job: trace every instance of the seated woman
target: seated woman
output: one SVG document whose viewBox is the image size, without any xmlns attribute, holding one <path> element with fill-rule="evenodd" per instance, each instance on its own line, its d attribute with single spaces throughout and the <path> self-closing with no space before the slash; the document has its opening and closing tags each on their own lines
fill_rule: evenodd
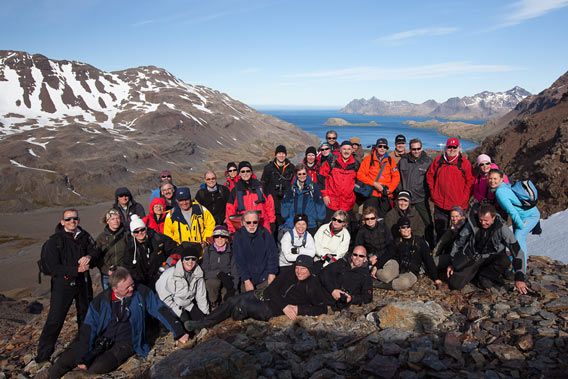
<svg viewBox="0 0 568 379">
<path fill-rule="evenodd" d="M 163 234 L 164 230 L 164 224 L 166 216 L 166 210 L 165 212 L 166 204 L 166 200 L 160 197 L 156 197 L 151 201 L 148 215 L 142 219 L 148 228 L 152 229 L 155 231 Z"/>
<path fill-rule="evenodd" d="M 286 233 L 282 236 L 279 260 L 280 271 L 288 269 L 292 269 L 294 263 L 299 255 L 306 255 L 312 258 L 315 256 L 315 240 L 307 230 L 309 224 L 309 220 L 307 216 L 303 214 L 299 214 L 293 217 L 294 228 Z"/>
<path fill-rule="evenodd" d="M 378 217 L 378 210 L 374 207 L 364 207 L 362 214 L 362 225 L 358 231 L 355 242 L 355 246 L 364 246 L 367 253 L 369 262 L 373 265 L 377 263 L 378 257 L 388 253 L 393 249 L 393 239 L 390 231 L 385 224 L 383 219 Z"/>
<path fill-rule="evenodd" d="M 385 215 L 385 224 L 391 231 L 393 238 L 396 239 L 400 237 L 399 230 L 397 223 L 401 217 L 405 217 L 410 220 L 413 232 L 414 235 L 423 237 L 425 232 L 425 227 L 421 217 L 411 204 L 411 192 L 404 190 L 398 193 L 395 203 L 395 206 Z"/>
<path fill-rule="evenodd" d="M 204 275 L 209 302 L 212 308 L 216 307 L 222 300 L 220 295 L 223 295 L 223 301 L 234 295 L 239 283 L 239 276 L 235 260 L 233 256 L 232 247 L 230 243 L 230 234 L 226 226 L 222 225 L 217 225 L 213 232 L 213 243 L 207 246 L 203 258 L 201 265 Z"/>
<path fill-rule="evenodd" d="M 101 284 L 104 291 L 109 287 L 109 277 L 115 268 L 122 265 L 127 247 L 127 242 L 126 238 L 127 234 L 121 222 L 120 212 L 115 209 L 109 209 L 103 218 L 103 222 L 105 226 L 102 232 L 98 236 L 96 240 L 96 247 L 99 252 L 99 257 L 97 261 L 97 265 L 101 274 Z"/>
<path fill-rule="evenodd" d="M 397 224 L 401 236 L 395 240 L 393 254 L 389 255 L 383 255 L 378 261 L 377 265 L 372 268 L 371 275 L 380 282 L 374 286 L 378 288 L 397 290 L 397 291 L 410 289 L 417 281 L 421 266 L 424 265 L 427 273 L 432 280 L 438 285 L 442 283 L 437 277 L 437 270 L 431 257 L 429 248 L 423 237 L 413 236 L 410 221 L 407 217 L 401 217 Z"/>
<path fill-rule="evenodd" d="M 182 259 L 178 260 L 175 266 L 168 269 L 162 273 L 155 286 L 159 298 L 184 322 L 190 320 L 199 320 L 209 313 L 206 288 L 202 269 L 198 266 L 197 261 L 201 253 L 199 245 L 190 243 L 183 243 Z"/>
<path fill-rule="evenodd" d="M 350 234 L 346 227 L 349 221 L 347 212 L 338 209 L 333 215 L 330 223 L 323 224 L 318 230 L 314 236 L 316 252 L 315 257 L 319 266 L 324 267 L 331 263 L 336 261 L 344 256 L 348 252 L 350 241 Z"/>
<path fill-rule="evenodd" d="M 433 251 L 434 256 L 446 255 L 450 253 L 452 249 L 453 242 L 455 241 L 466 221 L 466 216 L 464 210 L 458 206 L 454 206 L 450 212 L 450 223 L 449 228 L 440 238 L 436 246 Z"/>
</svg>

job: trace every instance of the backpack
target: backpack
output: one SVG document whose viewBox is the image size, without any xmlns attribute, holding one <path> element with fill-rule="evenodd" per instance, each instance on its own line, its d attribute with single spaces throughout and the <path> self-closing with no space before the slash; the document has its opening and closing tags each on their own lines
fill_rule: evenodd
<svg viewBox="0 0 568 379">
<path fill-rule="evenodd" d="M 524 211 L 532 208 L 536 206 L 538 201 L 538 192 L 533 182 L 529 179 L 530 180 L 525 180 L 519 181 L 512 185 L 511 188 L 514 193 L 521 203 L 521 207 Z"/>
<path fill-rule="evenodd" d="M 441 156 L 438 162 L 438 165 L 435 170 L 433 177 L 434 183 L 436 183 L 438 174 L 438 171 L 441 169 L 442 165 L 446 165 L 450 166 L 451 164 L 444 159 L 444 156 Z M 466 178 L 466 174 L 464 169 L 462 168 L 463 160 L 463 158 L 461 152 L 458 156 L 457 161 L 457 167 L 461 172 L 464 178 Z"/>
<path fill-rule="evenodd" d="M 54 234 L 42 245 L 41 249 L 40 258 L 37 262 L 38 268 L 39 269 L 38 276 L 38 283 L 41 284 L 41 275 L 51 276 L 54 274 L 53 269 L 49 264 L 53 259 L 50 259 L 49 254 L 51 254 L 47 247 L 48 244 L 51 239 L 54 239 L 56 243 L 56 249 L 60 252 L 63 248 L 63 240 L 61 236 Z"/>
</svg>

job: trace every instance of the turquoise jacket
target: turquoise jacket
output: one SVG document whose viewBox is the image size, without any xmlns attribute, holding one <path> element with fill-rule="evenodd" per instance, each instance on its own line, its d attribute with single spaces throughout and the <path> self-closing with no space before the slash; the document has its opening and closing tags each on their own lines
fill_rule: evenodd
<svg viewBox="0 0 568 379">
<path fill-rule="evenodd" d="M 499 206 L 509 214 L 512 220 L 515 229 L 522 229 L 524 226 L 524 220 L 531 218 L 540 218 L 540 212 L 536 206 L 530 209 L 522 209 L 521 202 L 512 190 L 511 185 L 503 182 L 497 188 L 495 192 L 496 198 Z"/>
</svg>

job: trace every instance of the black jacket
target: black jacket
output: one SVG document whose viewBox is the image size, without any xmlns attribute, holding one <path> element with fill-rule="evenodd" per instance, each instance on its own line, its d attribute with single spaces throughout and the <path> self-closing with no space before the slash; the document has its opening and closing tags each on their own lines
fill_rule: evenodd
<svg viewBox="0 0 568 379">
<path fill-rule="evenodd" d="M 330 264 L 323 269 L 320 275 L 320 279 L 329 296 L 327 297 L 328 305 L 336 305 L 336 301 L 331 296 L 331 292 L 336 289 L 342 290 L 350 294 L 353 300 L 349 303 L 355 305 L 370 303 L 373 297 L 373 291 L 372 280 L 367 265 L 361 267 L 353 268 L 345 257 Z"/>
<path fill-rule="evenodd" d="M 198 202 L 210 211 L 213 216 L 215 220 L 216 225 L 221 225 L 225 223 L 226 207 L 228 200 L 230 192 L 228 188 L 223 185 L 217 184 L 216 191 L 210 192 L 206 187 L 202 186 L 198 191 L 195 198 Z"/>
<path fill-rule="evenodd" d="M 400 174 L 400 182 L 398 188 L 400 190 L 407 190 L 411 192 L 412 196 L 412 204 L 423 202 L 428 196 L 428 188 L 425 176 L 433 160 L 423 151 L 420 157 L 416 159 L 410 154 L 403 155 L 398 163 L 398 167 Z"/>
<path fill-rule="evenodd" d="M 410 239 L 400 238 L 395 239 L 393 254 L 380 257 L 377 266 L 381 269 L 388 260 L 393 259 L 399 263 L 399 273 L 413 272 L 418 278 L 422 264 L 431 280 L 437 280 L 437 270 L 434 262 L 430 254 L 430 250 L 424 238 L 419 236 L 412 236 Z"/>
<path fill-rule="evenodd" d="M 292 180 L 295 174 L 295 167 L 287 158 L 285 161 L 283 166 L 279 167 L 276 163 L 276 159 L 274 159 L 265 166 L 263 172 L 261 179 L 265 193 L 273 196 L 275 211 L 276 214 L 280 214 L 280 203 L 285 194 L 288 192 L 291 187 Z"/>
<path fill-rule="evenodd" d="M 119 212 L 121 219 L 121 223 L 125 229 L 125 230 L 129 230 L 130 220 L 131 222 L 131 216 L 135 214 L 137 215 L 142 219 L 146 214 L 143 206 L 139 203 L 134 200 L 131 193 L 128 193 L 130 199 L 126 210 L 121 207 L 118 203 L 118 198 L 116 199 L 114 205 L 113 203 L 113 208 Z"/>
<path fill-rule="evenodd" d="M 132 237 L 128 237 L 128 244 L 124 258 L 124 265 L 130 272 L 135 282 L 144 284 L 150 288 L 155 288 L 155 283 L 160 275 L 159 269 L 171 254 L 181 254 L 181 247 L 177 245 L 175 241 L 170 238 L 151 229 L 147 229 L 147 238 L 142 244 Z"/>
<path fill-rule="evenodd" d="M 320 283 L 317 278 L 311 275 L 305 280 L 299 281 L 296 276 L 294 270 L 287 270 L 279 275 L 263 292 L 264 297 L 269 299 L 268 304 L 274 317 L 283 314 L 282 309 L 287 305 L 298 305 L 298 315 L 316 316 L 327 312 L 327 308 L 325 304 L 325 293 Z"/>
<path fill-rule="evenodd" d="M 368 228 L 365 224 L 359 228 L 355 241 L 355 246 L 361 245 L 365 247 L 368 256 L 375 255 L 377 258 L 393 250 L 393 239 L 390 231 L 387 227 L 382 219 L 378 219 L 374 228 Z"/>
</svg>

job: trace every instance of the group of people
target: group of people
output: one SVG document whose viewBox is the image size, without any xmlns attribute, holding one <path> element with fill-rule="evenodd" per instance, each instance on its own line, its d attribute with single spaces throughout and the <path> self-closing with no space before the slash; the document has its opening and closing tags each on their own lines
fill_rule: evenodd
<svg viewBox="0 0 568 379">
<path fill-rule="evenodd" d="M 49 377 L 59 377 L 75 367 L 94 373 L 112 372 L 134 353 L 144 357 L 149 352 L 148 333 L 160 327 L 148 315 L 162 323 L 183 344 L 196 329 L 211 326 L 229 317 L 239 320 L 248 317 L 263 320 L 282 314 L 293 320 L 299 315 L 326 314 L 328 305 L 335 309 L 372 301 L 373 287 L 394 290 L 409 290 L 425 272 L 437 286 L 446 281 L 451 289 L 460 289 L 472 281 L 481 288 L 491 288 L 511 276 L 519 293 L 526 294 L 526 237 L 540 219 L 537 208 L 523 206 L 511 189 L 507 177 L 487 155 L 481 154 L 473 165 L 462 152 L 458 138 L 448 138 L 443 154 L 433 159 L 424 151 L 420 139 L 411 139 L 407 150 L 405 135 L 396 136 L 392 153 L 386 138 L 379 138 L 366 155 L 357 136 L 338 144 L 338 133 L 328 130 L 324 144 L 307 147 L 303 160 L 295 165 L 289 160 L 286 147 L 280 144 L 258 180 L 250 161 L 228 162 L 223 185 L 213 171 L 207 171 L 194 198 L 188 187 L 175 185 L 170 171 L 160 172 L 160 186 L 151 192 L 148 215 L 126 187 L 116 189 L 114 206 L 103 215 L 103 230 L 95 240 L 81 226 L 77 209 L 65 209 L 54 233 L 42 247 L 41 262 L 51 276 L 50 310 L 39 341 L 36 363 L 49 361 L 70 306 L 75 301 L 80 331 L 77 338 L 46 372 Z M 99 267 L 103 292 L 94 298 L 89 270 Z M 510 215 L 514 233 L 506 226 Z"/>
</svg>

